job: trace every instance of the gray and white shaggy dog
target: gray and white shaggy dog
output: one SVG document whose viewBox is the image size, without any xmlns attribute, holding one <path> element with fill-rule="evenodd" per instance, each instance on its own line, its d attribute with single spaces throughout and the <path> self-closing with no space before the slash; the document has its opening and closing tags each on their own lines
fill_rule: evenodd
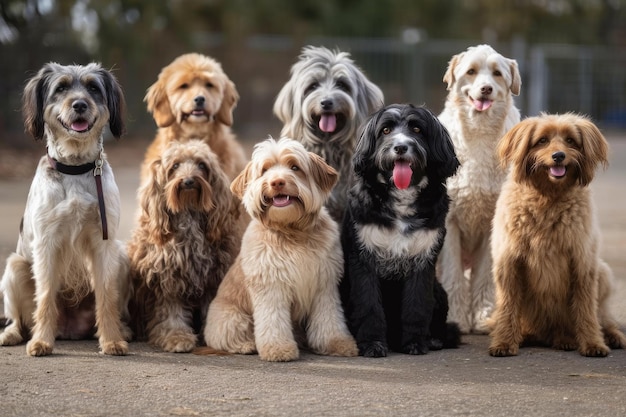
<svg viewBox="0 0 626 417">
<path fill-rule="evenodd" d="M 380 89 L 366 77 L 362 71 L 356 66 L 347 52 L 333 51 L 323 47 L 307 46 L 291 69 L 291 77 L 279 93 L 274 104 L 274 113 L 284 124 L 280 136 L 295 138 L 303 144 L 307 150 L 318 154 L 339 173 L 339 181 L 326 205 L 332 217 L 340 222 L 345 208 L 347 190 L 351 173 L 351 160 L 359 128 L 370 114 L 384 105 L 384 96 Z"/>
<path fill-rule="evenodd" d="M 459 346 L 459 330 L 455 323 L 446 324 L 448 306 L 446 292 L 436 278 L 435 265 L 445 237 L 445 219 L 449 204 L 445 183 L 459 165 L 448 133 L 433 114 L 425 108 L 398 104 L 385 107 L 373 115 L 365 126 L 355 150 L 353 162 L 354 176 L 343 224 L 341 237 L 345 260 L 341 294 L 349 327 L 356 340 L 360 355 L 372 357 L 386 356 L 389 349 L 410 354 L 424 354 L 431 350 Z"/>
</svg>

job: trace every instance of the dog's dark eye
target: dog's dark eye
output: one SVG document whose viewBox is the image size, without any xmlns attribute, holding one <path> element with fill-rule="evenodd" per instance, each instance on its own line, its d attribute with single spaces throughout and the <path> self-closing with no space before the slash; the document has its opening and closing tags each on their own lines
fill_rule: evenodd
<svg viewBox="0 0 626 417">
<path fill-rule="evenodd" d="M 172 171 L 175 170 L 177 170 L 178 169 L 180 165 L 179 163 L 176 163 L 172 165 Z"/>
<path fill-rule="evenodd" d="M 206 88 L 210 88 L 209 89 L 214 87 L 214 85 L 212 83 L 208 82 L 205 84 Z"/>
<path fill-rule="evenodd" d="M 206 164 L 204 162 L 200 162 L 198 165 L 199 168 L 204 171 L 208 171 Z"/>
<path fill-rule="evenodd" d="M 572 138 L 571 137 L 567 137 L 566 139 L 566 143 L 568 143 L 570 145 L 576 145 L 576 141 Z"/>
<path fill-rule="evenodd" d="M 474 75 L 476 73 L 475 69 L 471 68 L 467 71 L 468 76 L 469 75 Z"/>
<path fill-rule="evenodd" d="M 385 135 L 387 135 L 391 133 L 391 129 L 389 127 L 385 127 L 382 129 L 382 133 Z"/>
<path fill-rule="evenodd" d="M 184 83 L 178 88 L 182 89 L 186 89 L 190 86 L 186 83 Z"/>
<path fill-rule="evenodd" d="M 319 88 L 320 84 L 316 82 L 313 83 L 307 87 L 304 93 L 306 95 L 310 94 L 310 93 L 318 88 Z"/>
<path fill-rule="evenodd" d="M 67 90 L 68 89 L 67 85 L 63 84 L 59 85 L 58 85 L 55 90 L 56 93 L 61 93 Z"/>
<path fill-rule="evenodd" d="M 547 143 L 548 142 L 548 138 L 545 137 L 541 137 L 537 142 L 538 144 L 542 144 L 542 145 Z"/>
<path fill-rule="evenodd" d="M 414 133 L 418 133 L 420 132 L 420 128 L 416 126 L 412 128 L 412 130 Z"/>
<path fill-rule="evenodd" d="M 336 82 L 336 87 L 341 90 L 349 93 L 350 91 L 350 86 L 344 81 L 340 80 Z"/>
<path fill-rule="evenodd" d="M 292 171 L 299 171 L 300 169 L 297 165 L 293 165 L 291 168 Z"/>
<path fill-rule="evenodd" d="M 502 76 L 502 74 L 499 70 L 495 70 L 493 73 L 494 76 Z"/>
</svg>

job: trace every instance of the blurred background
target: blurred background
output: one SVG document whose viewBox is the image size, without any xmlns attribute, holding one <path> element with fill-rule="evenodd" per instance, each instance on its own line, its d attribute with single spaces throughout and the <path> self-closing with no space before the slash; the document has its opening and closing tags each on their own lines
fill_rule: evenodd
<svg viewBox="0 0 626 417">
<path fill-rule="evenodd" d="M 21 93 L 26 79 L 31 76 L 48 60 L 65 64 L 84 63 L 94 60 L 113 70 L 123 86 L 128 106 L 127 138 L 151 140 L 156 127 L 143 102 L 145 91 L 156 79 L 160 69 L 182 53 L 199 52 L 216 58 L 236 85 L 241 97 L 235 113 L 234 132 L 242 138 L 256 141 L 280 133 L 280 125 L 272 113 L 273 100 L 289 76 L 289 70 L 304 45 L 321 45 L 348 51 L 370 79 L 382 88 L 387 102 L 409 102 L 426 105 L 437 113 L 442 109 L 446 93 L 442 78 L 451 57 L 472 45 L 488 42 L 503 55 L 517 59 L 522 76 L 522 94 L 515 100 L 523 115 L 534 115 L 541 111 L 557 112 L 574 111 L 588 114 L 603 128 L 626 129 L 626 0 L 222 0 L 0 0 L 0 148 L 27 147 L 20 112 Z"/>
</svg>

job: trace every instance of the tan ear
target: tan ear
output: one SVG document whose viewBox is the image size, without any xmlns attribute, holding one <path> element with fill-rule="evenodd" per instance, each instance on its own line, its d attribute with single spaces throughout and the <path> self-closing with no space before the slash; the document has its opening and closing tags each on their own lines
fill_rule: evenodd
<svg viewBox="0 0 626 417">
<path fill-rule="evenodd" d="M 169 215 L 166 206 L 166 198 L 164 190 L 164 186 L 165 180 L 162 167 L 162 161 L 159 159 L 152 162 L 149 167 L 150 171 L 149 178 L 139 190 L 139 196 L 142 211 L 141 220 L 146 222 L 146 226 L 152 242 L 156 242 L 162 244 L 167 241 L 171 233 L 171 228 Z"/>
<path fill-rule="evenodd" d="M 318 155 L 312 152 L 307 152 L 311 161 L 311 174 L 315 182 L 319 185 L 320 189 L 326 193 L 330 193 L 332 189 L 339 179 L 339 175 L 335 169 L 326 163 L 324 159 Z"/>
<path fill-rule="evenodd" d="M 520 94 L 521 86 L 522 83 L 521 78 L 516 60 L 510 59 L 509 62 L 510 69 L 512 80 L 510 87 L 511 93 L 516 96 Z"/>
<path fill-rule="evenodd" d="M 447 69 L 443 77 L 443 82 L 447 83 L 447 90 L 451 89 L 456 80 L 455 81 L 454 71 L 456 67 L 465 53 L 463 52 L 452 57 L 452 58 L 449 62 Z"/>
<path fill-rule="evenodd" d="M 230 191 L 240 199 L 242 199 L 244 194 L 251 175 L 252 166 L 252 162 L 248 162 L 246 166 L 242 171 L 232 182 L 230 186 Z"/>
<path fill-rule="evenodd" d="M 171 125 L 176 121 L 175 116 L 172 111 L 165 87 L 165 83 L 161 78 L 148 89 L 143 101 L 147 103 L 147 110 L 153 114 L 153 117 L 158 127 L 167 127 Z"/>
<path fill-rule="evenodd" d="M 513 165 L 512 169 L 515 181 L 522 183 L 527 176 L 526 168 L 528 153 L 528 148 L 538 120 L 535 116 L 521 121 L 508 131 L 499 141 L 496 150 L 500 162 L 503 169 L 506 169 L 509 165 Z"/>
<path fill-rule="evenodd" d="M 580 117 L 576 122 L 576 127 L 579 131 L 582 138 L 583 150 L 584 158 L 580 161 L 580 167 L 581 171 L 579 180 L 581 185 L 586 186 L 591 182 L 594 176 L 597 165 L 608 166 L 608 144 L 605 138 L 596 125 L 586 118 Z"/>
<path fill-rule="evenodd" d="M 228 126 L 233 126 L 233 112 L 239 100 L 239 95 L 234 83 L 228 79 L 226 81 L 223 100 L 216 116 L 217 120 L 224 124 Z"/>
</svg>

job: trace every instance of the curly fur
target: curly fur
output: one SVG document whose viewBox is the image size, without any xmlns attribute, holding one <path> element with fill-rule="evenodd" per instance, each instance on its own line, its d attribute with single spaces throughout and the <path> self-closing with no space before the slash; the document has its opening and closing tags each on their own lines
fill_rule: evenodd
<svg viewBox="0 0 626 417">
<path fill-rule="evenodd" d="M 520 120 L 520 113 L 514 105 L 512 96 L 520 94 L 521 80 L 516 61 L 502 56 L 488 45 L 478 45 L 452 57 L 443 79 L 447 84 L 449 92 L 443 112 L 438 117 L 449 132 L 461 165 L 455 176 L 448 179 L 447 186 L 451 202 L 446 224 L 447 233 L 439 261 L 439 277 L 449 296 L 450 308 L 450 319 L 457 322 L 464 333 L 472 332 L 483 333 L 487 331 L 486 321 L 493 308 L 493 283 L 491 273 L 492 262 L 489 243 L 491 224 L 497 198 L 506 175 L 499 162 L 494 151 L 498 140 Z"/>
<path fill-rule="evenodd" d="M 342 229 L 342 242 L 345 260 L 341 292 L 349 327 L 357 342 L 360 355 L 372 357 L 386 356 L 389 349 L 411 354 L 425 354 L 431 349 L 458 346 L 458 329 L 454 324 L 446 325 L 447 297 L 435 275 L 435 265 L 445 234 L 444 224 L 449 202 L 445 186 L 446 179 L 455 173 L 458 164 L 451 141 L 445 129 L 429 110 L 408 105 L 390 105 L 377 112 L 367 121 L 355 150 L 353 161 L 354 176 Z M 405 172 L 410 169 L 410 181 L 398 181 L 398 170 L 404 167 Z"/>
<path fill-rule="evenodd" d="M 189 352 L 195 347 L 209 303 L 213 298 L 223 277 L 235 258 L 240 242 L 240 236 L 237 231 L 238 202 L 229 189 L 229 181 L 214 154 L 205 143 L 196 140 L 185 142 L 172 142 L 163 152 L 161 158 L 152 162 L 149 178 L 139 189 L 141 212 L 138 225 L 128 245 L 131 264 L 131 274 L 135 289 L 133 305 L 137 335 L 142 339 L 146 333 L 150 343 L 172 352 Z"/>
<path fill-rule="evenodd" d="M 233 111 L 239 101 L 239 95 L 234 84 L 223 71 L 220 63 L 209 57 L 195 53 L 189 53 L 178 57 L 161 71 L 156 82 L 150 86 L 144 99 L 159 129 L 154 140 L 147 149 L 141 169 L 142 182 L 147 178 L 153 161 L 160 158 L 163 148 L 173 140 L 184 141 L 192 139 L 200 139 L 207 143 L 217 156 L 221 166 L 231 181 L 244 168 L 246 161 L 244 151 L 231 130 L 233 123 Z"/>
<path fill-rule="evenodd" d="M 322 47 L 307 46 L 303 49 L 298 61 L 291 67 L 291 77 L 278 94 L 274 106 L 274 112 L 284 125 L 280 135 L 300 141 L 309 150 L 319 155 L 339 173 L 339 182 L 333 191 L 327 204 L 330 214 L 335 220 L 340 221 L 346 204 L 346 194 L 351 172 L 351 160 L 358 129 L 370 114 L 381 107 L 384 102 L 383 94 L 377 86 L 368 80 L 346 52 L 332 51 Z M 332 120 L 330 125 L 321 120 Z"/>
<path fill-rule="evenodd" d="M 249 353 L 258 352 L 261 359 L 271 361 L 291 361 L 299 357 L 298 342 L 306 343 L 315 353 L 342 356 L 356 356 L 356 346 L 345 324 L 337 287 L 341 275 L 342 257 L 338 227 L 323 205 L 337 180 L 337 173 L 316 154 L 309 152 L 295 140 L 284 138 L 277 141 L 270 139 L 256 145 L 251 161 L 231 185 L 232 191 L 241 198 L 252 219 L 244 236 L 240 254 L 220 286 L 216 297 L 209 308 L 204 336 L 209 348 L 236 353 Z"/>
<path fill-rule="evenodd" d="M 0 287 L 4 295 L 5 313 L 11 323 L 0 336 L 0 345 L 19 344 L 31 334 L 26 350 L 30 356 L 51 355 L 56 338 L 80 339 L 93 336 L 96 328 L 101 350 L 104 354 L 123 355 L 129 351 L 126 339 L 130 338 L 130 332 L 120 319 L 127 316 L 128 260 L 121 241 L 115 240 L 120 217 L 120 195 L 111 169 L 102 150 L 102 133 L 107 124 L 114 137 L 119 138 L 124 130 L 123 113 L 125 105 L 122 90 L 114 76 L 98 64 L 62 66 L 56 63 L 47 63 L 26 85 L 23 97 L 23 112 L 26 131 L 38 140 L 45 138 L 48 152 L 39 162 L 29 193 L 16 250 L 8 259 Z M 65 174 L 55 169 L 52 163 L 76 166 L 102 161 L 101 177 L 109 239 L 104 239 L 93 169 L 78 175 Z"/>
<path fill-rule="evenodd" d="M 600 234 L 588 186 L 598 165 L 606 165 L 608 146 L 604 137 L 595 125 L 585 117 L 569 113 L 564 115 L 543 115 L 524 120 L 503 137 L 498 147 L 498 153 L 503 165 L 511 168 L 496 207 L 492 236 L 493 272 L 496 288 L 496 306 L 492 319 L 491 345 L 488 352 L 493 356 L 509 356 L 518 354 L 520 344 L 525 342 L 545 344 L 557 349 L 578 351 L 584 356 L 607 356 L 611 348 L 625 348 L 626 339 L 609 313 L 607 303 L 613 274 L 607 264 L 599 258 Z"/>
</svg>

